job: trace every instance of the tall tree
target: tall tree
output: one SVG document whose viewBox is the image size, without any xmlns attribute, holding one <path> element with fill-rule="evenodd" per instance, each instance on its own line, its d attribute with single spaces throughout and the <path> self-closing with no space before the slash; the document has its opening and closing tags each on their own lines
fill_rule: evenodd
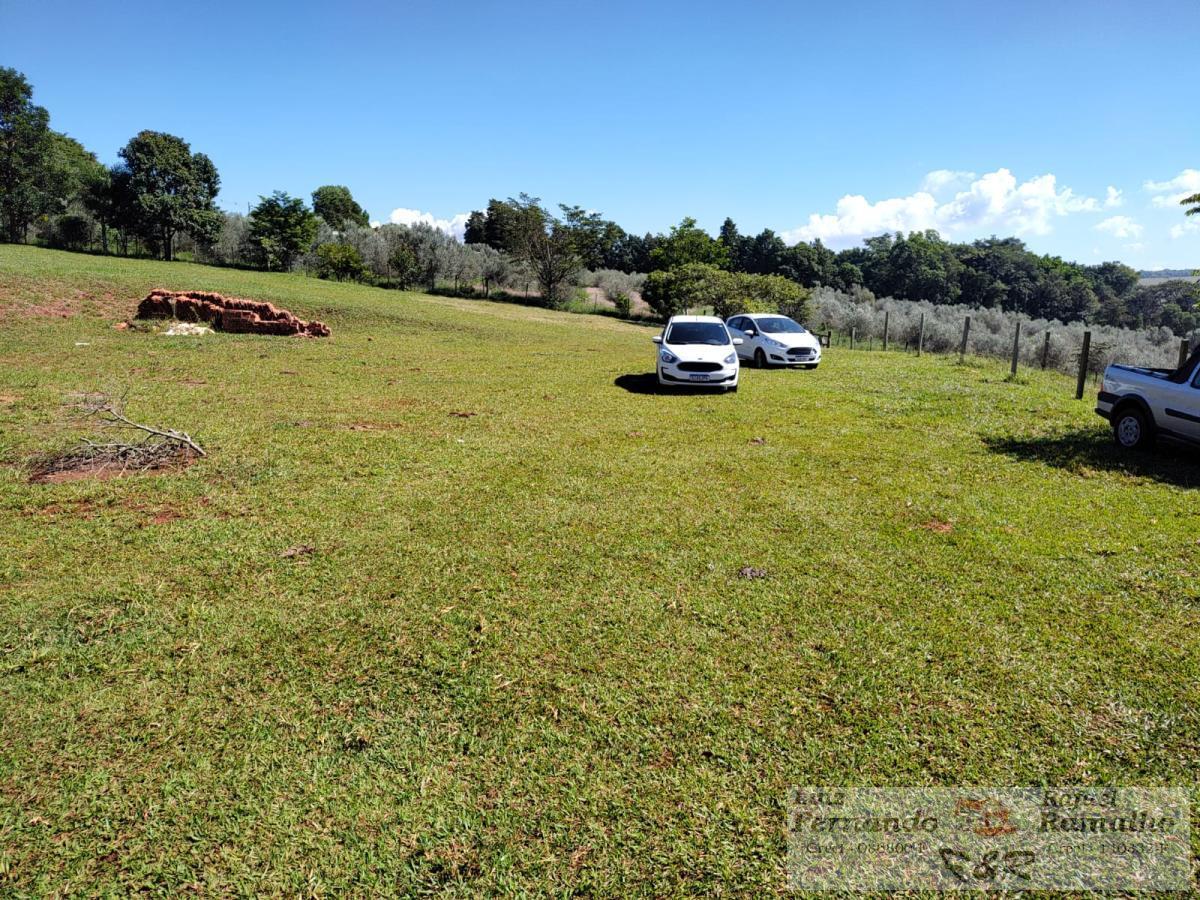
<svg viewBox="0 0 1200 900">
<path fill-rule="evenodd" d="M 312 211 L 333 228 L 340 230 L 353 225 L 364 227 L 369 226 L 369 217 L 365 210 L 355 201 L 348 187 L 339 185 L 326 185 L 315 190 L 312 195 Z"/>
<path fill-rule="evenodd" d="M 268 197 L 260 197 L 260 202 L 250 213 L 249 241 L 260 261 L 269 270 L 289 270 L 295 257 L 308 250 L 317 235 L 317 219 L 300 198 L 293 197 L 282 191 L 275 191 Z"/>
<path fill-rule="evenodd" d="M 615 222 L 604 219 L 600 213 L 586 210 L 582 207 L 559 204 L 563 215 L 563 227 L 571 239 L 575 251 L 585 268 L 594 270 L 606 268 L 614 249 L 625 233 Z"/>
<path fill-rule="evenodd" d="M 1184 198 L 1180 201 L 1181 205 L 1188 207 L 1185 212 L 1187 216 L 1200 214 L 1200 192 Z"/>
<path fill-rule="evenodd" d="M 102 250 L 104 254 L 109 254 L 109 230 L 117 225 L 118 211 L 111 170 L 101 167 L 84 184 L 81 196 L 81 200 L 84 206 L 100 226 Z"/>
<path fill-rule="evenodd" d="M 118 153 L 129 171 L 130 184 L 142 234 L 163 259 L 173 259 L 175 237 L 181 233 L 189 234 L 200 244 L 213 243 L 219 234 L 222 218 L 214 203 L 220 185 L 216 168 L 206 154 L 192 153 L 188 143 L 174 135 L 142 130 Z"/>
<path fill-rule="evenodd" d="M 48 110 L 32 103 L 32 88 L 22 74 L 14 69 L 0 67 L 0 213 L 5 239 L 14 242 L 23 241 L 31 221 L 47 208 L 53 190 L 51 135 Z"/>
<path fill-rule="evenodd" d="M 505 205 L 507 209 L 506 239 L 512 247 L 514 255 L 528 266 L 538 284 L 540 294 L 546 306 L 558 307 L 566 300 L 567 290 L 581 268 L 581 264 L 570 229 L 542 208 L 539 199 L 523 193 L 517 199 L 509 198 Z"/>
<path fill-rule="evenodd" d="M 741 235 L 735 222 L 730 217 L 726 217 L 720 229 L 717 240 L 726 248 L 729 259 L 730 269 L 734 271 L 745 271 L 745 259 L 748 240 Z"/>
<path fill-rule="evenodd" d="M 470 213 L 465 224 L 464 233 L 464 244 L 487 244 L 487 216 L 481 211 L 476 210 Z"/>
<path fill-rule="evenodd" d="M 695 218 L 686 217 L 678 225 L 671 228 L 670 234 L 660 239 L 659 245 L 650 252 L 652 268 L 656 270 L 669 269 L 692 263 L 709 265 L 722 269 L 729 268 L 729 253 L 725 245 L 712 238 L 708 233 L 698 227 Z"/>
</svg>

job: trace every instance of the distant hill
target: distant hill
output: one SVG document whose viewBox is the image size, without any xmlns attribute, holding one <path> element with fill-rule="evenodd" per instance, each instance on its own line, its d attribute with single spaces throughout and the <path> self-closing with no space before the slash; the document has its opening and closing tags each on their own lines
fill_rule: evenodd
<svg viewBox="0 0 1200 900">
<path fill-rule="evenodd" d="M 1139 271 L 1139 286 L 1151 286 L 1168 281 L 1179 280 L 1194 282 L 1200 282 L 1200 275 L 1195 275 L 1196 269 L 1163 269 L 1151 271 Z"/>
<path fill-rule="evenodd" d="M 1185 278 L 1190 279 L 1196 278 L 1196 273 L 1200 267 L 1191 269 L 1175 269 L 1143 270 L 1138 273 L 1140 278 L 1145 279 L 1160 279 L 1160 280 Z"/>
</svg>

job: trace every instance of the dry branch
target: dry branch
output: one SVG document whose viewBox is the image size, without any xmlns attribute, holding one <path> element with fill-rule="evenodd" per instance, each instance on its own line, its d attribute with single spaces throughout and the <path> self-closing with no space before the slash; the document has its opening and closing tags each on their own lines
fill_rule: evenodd
<svg viewBox="0 0 1200 900">
<path fill-rule="evenodd" d="M 62 473 L 88 471 L 144 471 L 160 468 L 189 458 L 207 456 L 204 450 L 187 432 L 133 421 L 125 414 L 122 400 L 114 400 L 105 394 L 95 394 L 85 398 L 79 405 L 85 417 L 99 421 L 102 428 L 140 432 L 146 435 L 139 441 L 116 440 L 98 441 L 85 438 L 76 446 L 65 451 L 37 459 L 33 466 L 33 479 L 42 480 Z"/>
</svg>

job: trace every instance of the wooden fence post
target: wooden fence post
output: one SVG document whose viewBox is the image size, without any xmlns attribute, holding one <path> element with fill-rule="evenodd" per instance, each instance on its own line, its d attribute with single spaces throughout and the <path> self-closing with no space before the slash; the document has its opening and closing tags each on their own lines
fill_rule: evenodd
<svg viewBox="0 0 1200 900">
<path fill-rule="evenodd" d="M 1076 393 L 1076 399 L 1081 400 L 1083 396 L 1088 368 L 1091 338 L 1091 331 L 1084 331 L 1083 340 L 1081 351 Z"/>
<path fill-rule="evenodd" d="M 1048 363 L 1048 357 L 1050 346 L 1050 333 L 1048 329 L 1045 333 L 1045 337 L 1041 360 L 1041 369 L 1046 370 Z"/>
<path fill-rule="evenodd" d="M 1178 368 L 1182 368 L 1187 362 L 1190 351 L 1190 341 L 1186 338 L 1182 338 L 1180 344 L 1179 364 Z"/>
<path fill-rule="evenodd" d="M 964 362 L 968 344 L 969 335 L 971 320 L 970 316 L 965 316 L 964 325 L 960 348 L 960 362 Z"/>
<path fill-rule="evenodd" d="M 1019 319 L 1016 324 L 1014 338 L 1011 366 L 1011 376 L 1017 376 L 1019 357 L 1021 330 L 1021 324 Z"/>
<path fill-rule="evenodd" d="M 923 352 L 923 342 L 925 322 L 925 314 L 921 313 L 917 346 L 917 355 L 921 356 Z"/>
<path fill-rule="evenodd" d="M 885 310 L 885 314 L 883 334 L 883 349 L 885 352 L 888 348 L 889 338 L 889 329 L 890 311 Z"/>
</svg>

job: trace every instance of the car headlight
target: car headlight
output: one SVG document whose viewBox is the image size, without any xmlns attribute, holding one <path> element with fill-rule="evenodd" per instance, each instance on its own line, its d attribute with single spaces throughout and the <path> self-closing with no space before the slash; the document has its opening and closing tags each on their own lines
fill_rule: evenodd
<svg viewBox="0 0 1200 900">
<path fill-rule="evenodd" d="M 736 353 L 730 353 L 724 360 L 724 365 L 731 365 L 735 363 L 737 359 Z"/>
<path fill-rule="evenodd" d="M 785 349 L 786 345 L 779 341 L 773 339 L 769 338 L 764 338 L 764 343 L 771 347 L 781 349 Z"/>
<path fill-rule="evenodd" d="M 663 349 L 660 353 L 660 357 L 661 361 L 667 364 L 672 365 L 678 362 L 678 358 L 668 351 Z"/>
</svg>

